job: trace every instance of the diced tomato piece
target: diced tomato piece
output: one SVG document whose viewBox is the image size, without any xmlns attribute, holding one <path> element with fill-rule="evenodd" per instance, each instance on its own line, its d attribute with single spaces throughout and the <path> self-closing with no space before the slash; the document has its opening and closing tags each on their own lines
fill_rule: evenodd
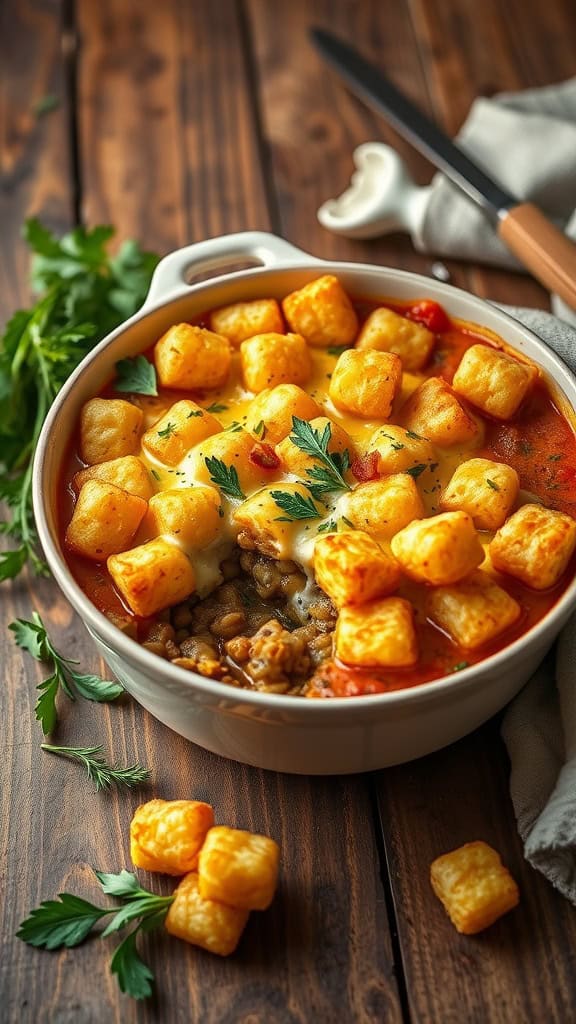
<svg viewBox="0 0 576 1024">
<path fill-rule="evenodd" d="M 331 697 L 348 697 L 382 693 L 387 692 L 388 688 L 384 681 L 372 676 L 368 673 L 341 666 L 332 661 L 328 661 L 319 667 L 311 681 L 307 696 L 312 697 L 329 699 Z"/>
<path fill-rule="evenodd" d="M 423 325 L 436 334 L 448 331 L 451 327 L 450 320 L 441 305 L 435 301 L 431 300 L 423 300 L 406 311 L 405 316 L 410 319 Z"/>
<path fill-rule="evenodd" d="M 377 478 L 380 476 L 378 467 L 379 457 L 377 452 L 371 452 L 354 458 L 351 465 L 351 470 L 356 479 L 360 482 L 366 482 Z"/>
<path fill-rule="evenodd" d="M 260 468 L 270 470 L 277 469 L 280 465 L 280 458 L 269 444 L 262 442 L 258 442 L 253 447 L 249 455 L 249 461 Z"/>
</svg>

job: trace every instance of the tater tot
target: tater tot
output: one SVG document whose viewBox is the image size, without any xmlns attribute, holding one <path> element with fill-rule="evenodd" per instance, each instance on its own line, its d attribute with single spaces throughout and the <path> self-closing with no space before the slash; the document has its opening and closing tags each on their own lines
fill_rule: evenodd
<svg viewBox="0 0 576 1024">
<path fill-rule="evenodd" d="M 130 827 L 131 858 L 134 865 L 145 870 L 180 876 L 197 868 L 199 853 L 208 832 L 214 824 L 214 815 L 212 807 L 204 802 L 192 800 L 171 800 L 154 799 L 136 808 Z"/>
</svg>

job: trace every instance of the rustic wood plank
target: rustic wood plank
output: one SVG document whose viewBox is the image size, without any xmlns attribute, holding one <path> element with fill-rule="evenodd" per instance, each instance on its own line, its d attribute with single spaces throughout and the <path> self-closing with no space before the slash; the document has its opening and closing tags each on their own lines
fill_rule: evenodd
<svg viewBox="0 0 576 1024">
<path fill-rule="evenodd" d="M 153 767 L 154 783 L 139 793 L 95 794 L 77 766 L 45 755 L 38 763 L 39 726 L 33 720 L 34 687 L 42 671 L 10 646 L 15 687 L 7 712 L 10 742 L 19 766 L 10 783 L 7 845 L 10 849 L 4 990 L 9 1019 L 91 1021 L 235 1021 L 306 1022 L 311 1011 L 321 1020 L 401 1021 L 368 789 L 363 779 L 334 780 L 279 777 L 216 758 L 169 732 L 128 699 L 111 707 L 62 703 L 62 722 L 54 741 L 78 745 L 102 742 L 110 756 L 127 762 L 136 759 Z M 195 236 L 270 224 L 242 44 L 242 29 L 235 3 L 146 5 L 124 0 L 108 0 L 100 5 L 79 4 L 81 41 L 78 83 L 82 208 L 89 221 L 114 220 L 121 238 L 132 233 L 151 247 L 168 249 Z M 92 943 L 73 951 L 50 955 L 14 941 L 17 922 L 40 900 L 68 888 L 98 902 L 90 866 L 112 871 L 129 866 L 128 826 L 135 805 L 153 795 L 169 798 L 195 795 L 213 801 L 219 821 L 263 831 L 278 839 L 284 852 L 281 891 L 270 912 L 253 916 L 238 955 L 224 962 L 159 934 L 143 944 L 158 977 L 157 996 L 143 1006 L 120 996 L 105 964 L 113 943 Z M 82 626 L 50 582 L 41 591 L 15 586 L 7 614 L 29 616 L 33 602 L 39 608 L 60 650 L 79 659 L 86 670 L 104 671 Z M 31 823 L 25 849 L 19 856 L 22 816 Z M 170 892 L 171 881 L 150 876 L 148 881 L 157 891 Z M 213 81 L 213 53 L 227 75 Z"/>
<path fill-rule="evenodd" d="M 0 225 L 0 325 L 5 322 L 17 306 L 27 302 L 28 255 L 21 237 L 21 226 L 26 217 L 37 214 L 52 228 L 63 230 L 69 227 L 73 216 L 72 193 L 70 186 L 70 155 L 67 136 L 68 105 L 65 87 L 65 69 L 62 57 L 63 20 L 63 0 L 7 0 L 0 7 Z M 47 98 L 52 98 L 56 106 L 42 115 L 38 109 Z"/>
</svg>

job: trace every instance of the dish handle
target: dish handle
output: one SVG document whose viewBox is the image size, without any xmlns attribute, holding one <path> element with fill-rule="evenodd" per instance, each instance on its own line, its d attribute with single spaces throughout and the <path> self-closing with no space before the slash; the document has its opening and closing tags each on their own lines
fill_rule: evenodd
<svg viewBox="0 0 576 1024">
<path fill-rule="evenodd" d="M 189 279 L 191 275 L 205 274 L 229 265 L 235 261 L 249 260 L 264 267 L 286 266 L 303 262 L 322 262 L 278 236 L 264 232 L 242 232 L 209 239 L 186 246 L 171 253 L 162 259 L 155 270 L 143 309 L 191 286 Z"/>
</svg>

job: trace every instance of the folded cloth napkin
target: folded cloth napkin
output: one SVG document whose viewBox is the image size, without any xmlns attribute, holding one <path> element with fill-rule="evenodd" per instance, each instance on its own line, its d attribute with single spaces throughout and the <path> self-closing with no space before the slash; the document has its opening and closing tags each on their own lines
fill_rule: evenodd
<svg viewBox="0 0 576 1024">
<path fill-rule="evenodd" d="M 481 98 L 475 101 L 457 138 L 459 145 L 505 189 L 520 200 L 534 202 L 571 237 L 576 240 L 576 77 L 562 84 L 518 93 L 502 93 L 489 100 Z M 416 249 L 441 256 L 478 261 L 518 270 L 524 269 L 500 240 L 484 213 L 441 173 L 433 179 L 424 215 L 418 229 L 412 236 Z M 557 296 L 552 297 L 552 308 L 556 314 L 576 325 L 576 316 Z"/>
<path fill-rule="evenodd" d="M 557 643 L 532 678 L 509 707 L 503 720 L 502 733 L 511 762 L 510 791 L 526 859 L 572 902 L 576 905 L 576 684 L 576 614 L 564 628 Z M 542 311 L 503 306 L 504 310 L 530 328 L 576 372 L 576 330 L 549 314 Z"/>
</svg>

